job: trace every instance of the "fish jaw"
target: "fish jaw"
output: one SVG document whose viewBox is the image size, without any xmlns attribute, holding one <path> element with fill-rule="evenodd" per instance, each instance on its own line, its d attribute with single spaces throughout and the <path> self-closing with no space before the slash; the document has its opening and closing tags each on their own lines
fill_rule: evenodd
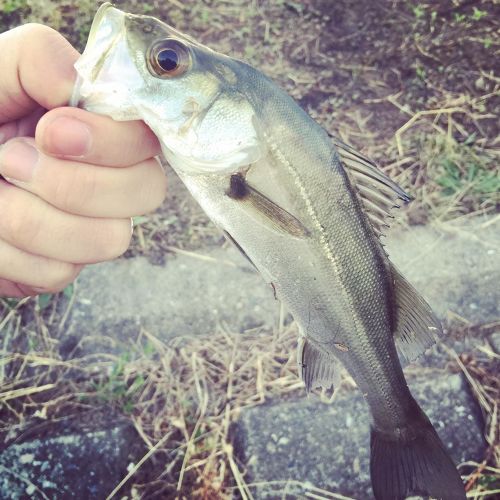
<svg viewBox="0 0 500 500">
<path fill-rule="evenodd" d="M 130 56 L 126 42 L 125 31 L 125 14 L 107 2 L 100 7 L 93 21 L 87 44 L 83 54 L 76 63 L 77 79 L 70 104 L 76 106 L 80 105 L 90 111 L 109 116 L 118 121 L 140 119 L 140 111 L 135 104 L 130 101 L 130 95 L 142 87 L 143 81 L 135 66 L 130 63 Z"/>
</svg>

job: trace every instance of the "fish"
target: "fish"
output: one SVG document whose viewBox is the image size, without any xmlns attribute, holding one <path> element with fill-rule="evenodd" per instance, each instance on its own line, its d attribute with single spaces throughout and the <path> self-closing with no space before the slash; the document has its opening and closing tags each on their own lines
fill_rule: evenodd
<svg viewBox="0 0 500 500">
<path fill-rule="evenodd" d="M 307 390 L 337 387 L 340 363 L 347 369 L 365 398 L 371 413 L 370 472 L 374 497 L 378 500 L 399 500 L 414 495 L 450 500 L 466 499 L 463 482 L 441 439 L 409 390 L 401 365 L 419 357 L 442 333 L 442 327 L 429 305 L 391 262 L 380 239 L 388 228 L 393 209 L 411 200 L 408 194 L 362 153 L 328 133 L 268 77 L 251 65 L 214 51 L 154 17 L 126 13 L 106 3 L 96 13 L 85 50 L 75 65 L 78 76 L 70 104 L 120 120 L 144 120 L 161 142 L 162 154 L 210 218 L 249 260 L 292 314 L 300 329 L 297 352 L 299 372 Z"/>
</svg>

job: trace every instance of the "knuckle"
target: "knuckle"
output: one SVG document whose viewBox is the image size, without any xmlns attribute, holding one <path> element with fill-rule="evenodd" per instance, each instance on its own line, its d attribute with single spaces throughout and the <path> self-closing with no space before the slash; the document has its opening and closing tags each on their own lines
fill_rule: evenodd
<svg viewBox="0 0 500 500">
<path fill-rule="evenodd" d="M 2 226 L 2 232 L 6 240 L 14 244 L 19 244 L 27 248 L 31 247 L 38 237 L 39 236 L 40 226 L 33 216 L 33 211 L 28 209 L 24 209 L 18 206 L 18 203 L 12 203 L 2 214 L 0 225 Z"/>
<path fill-rule="evenodd" d="M 31 55 L 31 51 L 33 50 L 33 40 L 37 40 L 36 50 L 43 50 L 48 47 L 53 48 L 54 44 L 56 44 L 63 38 L 62 35 L 52 28 L 42 24 L 32 22 L 25 24 L 18 28 L 21 39 L 20 42 L 20 56 L 22 57 Z"/>
<path fill-rule="evenodd" d="M 13 283 L 14 289 L 19 291 L 19 293 L 15 296 L 20 297 L 26 297 L 33 296 L 37 295 L 37 292 L 30 287 L 30 286 L 19 283 Z"/>
<path fill-rule="evenodd" d="M 162 175 L 160 179 L 158 180 L 157 197 L 155 204 L 154 203 L 153 209 L 155 209 L 159 207 L 164 201 L 167 195 L 167 181 L 166 176 Z"/>
<path fill-rule="evenodd" d="M 132 234 L 131 223 L 131 219 L 124 219 L 119 221 L 119 224 L 116 225 L 114 239 L 115 239 L 114 252 L 114 257 L 119 256 L 126 252 L 130 244 Z"/>
<path fill-rule="evenodd" d="M 16 284 L 9 280 L 0 277 L 0 297 L 20 298 L 26 296 L 16 285 Z"/>
<path fill-rule="evenodd" d="M 107 260 L 115 258 L 123 254 L 128 248 L 131 238 L 131 224 L 130 219 L 112 219 L 101 225 L 100 240 L 99 246 L 101 250 L 100 253 L 105 261 Z"/>
<path fill-rule="evenodd" d="M 25 36 L 33 36 L 52 37 L 58 34 L 56 31 L 48 26 L 38 23 L 31 22 L 23 25 L 19 28 Z"/>
<path fill-rule="evenodd" d="M 68 177 L 64 178 L 63 176 L 52 176 L 48 185 L 47 201 L 48 201 L 59 208 L 65 211 L 71 211 L 72 206 L 72 202 L 74 199 L 71 192 L 72 190 L 68 189 L 68 185 L 75 185 L 72 181 L 73 174 L 68 172 Z"/>
<path fill-rule="evenodd" d="M 66 169 L 64 176 L 59 177 L 55 176 L 51 179 L 49 196 L 52 203 L 59 208 L 64 211 L 76 214 L 85 214 L 95 195 L 97 181 L 94 169 L 80 165 L 76 166 Z"/>
</svg>

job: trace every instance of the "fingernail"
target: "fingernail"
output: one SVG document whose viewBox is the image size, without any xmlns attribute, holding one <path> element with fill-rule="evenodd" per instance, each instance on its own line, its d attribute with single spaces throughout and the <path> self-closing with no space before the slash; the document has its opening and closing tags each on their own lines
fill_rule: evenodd
<svg viewBox="0 0 500 500">
<path fill-rule="evenodd" d="M 91 135 L 89 127 L 84 123 L 73 118 L 61 116 L 56 118 L 47 125 L 44 136 L 45 149 L 49 153 L 66 156 L 77 157 L 82 157 L 90 150 L 91 142 Z"/>
<path fill-rule="evenodd" d="M 0 174 L 7 179 L 11 179 L 15 181 L 28 182 L 31 180 L 33 173 L 39 157 L 38 152 L 34 147 L 27 143 L 19 140 L 17 140 L 2 146 L 0 150 Z"/>
</svg>

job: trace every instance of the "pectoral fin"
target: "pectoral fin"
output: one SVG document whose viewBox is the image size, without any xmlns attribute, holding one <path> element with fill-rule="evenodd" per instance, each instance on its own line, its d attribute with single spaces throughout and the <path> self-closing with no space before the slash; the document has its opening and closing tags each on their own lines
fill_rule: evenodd
<svg viewBox="0 0 500 500">
<path fill-rule="evenodd" d="M 340 373 L 337 360 L 321 350 L 305 337 L 300 336 L 298 341 L 297 358 L 301 378 L 305 385 L 307 392 L 309 392 L 316 388 L 321 387 L 328 390 L 332 387 L 338 387 L 340 383 Z"/>
<path fill-rule="evenodd" d="M 287 211 L 276 204 L 249 184 L 241 173 L 231 175 L 229 189 L 225 192 L 229 197 L 245 205 L 252 217 L 277 232 L 299 238 L 307 237 L 309 233 L 306 227 L 294 216 Z"/>
<path fill-rule="evenodd" d="M 392 265 L 392 270 L 396 307 L 396 318 L 394 335 L 396 346 L 405 359 L 410 362 L 416 359 L 435 343 L 437 336 L 442 334 L 442 328 L 439 321 L 434 314 L 431 308 L 427 303 L 408 281 Z"/>
</svg>

